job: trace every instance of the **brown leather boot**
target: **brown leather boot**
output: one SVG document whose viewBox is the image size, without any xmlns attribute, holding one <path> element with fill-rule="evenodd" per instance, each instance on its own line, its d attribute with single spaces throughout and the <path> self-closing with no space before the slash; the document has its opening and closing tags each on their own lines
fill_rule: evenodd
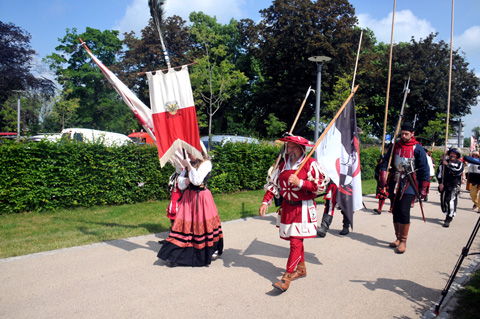
<svg viewBox="0 0 480 319">
<path fill-rule="evenodd" d="M 398 245 L 397 252 L 401 254 L 405 252 L 406 250 L 406 243 L 408 235 L 410 224 L 399 224 L 400 226 L 400 244 Z"/>
<path fill-rule="evenodd" d="M 395 248 L 400 244 L 400 228 L 399 223 L 394 223 L 395 234 L 397 239 L 393 242 L 389 244 L 390 247 Z"/>
<path fill-rule="evenodd" d="M 291 280 L 294 280 L 301 277 L 305 277 L 307 275 L 306 270 L 305 262 L 300 262 L 297 267 L 297 268 L 293 274 Z"/>
<path fill-rule="evenodd" d="M 290 283 L 292 279 L 293 273 L 290 273 L 286 272 L 280 281 L 273 284 L 273 288 L 274 287 L 284 292 L 289 288 Z"/>
</svg>

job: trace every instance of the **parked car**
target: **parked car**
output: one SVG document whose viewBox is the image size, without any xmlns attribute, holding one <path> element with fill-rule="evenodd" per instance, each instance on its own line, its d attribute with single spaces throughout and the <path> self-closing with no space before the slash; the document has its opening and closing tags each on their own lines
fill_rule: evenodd
<svg viewBox="0 0 480 319">
<path fill-rule="evenodd" d="M 107 146 L 116 146 L 125 145 L 133 141 L 127 136 L 123 134 L 111 132 L 90 129 L 80 128 L 68 128 L 61 131 L 62 139 L 66 138 L 75 140 L 80 142 L 99 143 L 103 143 Z"/>
<path fill-rule="evenodd" d="M 212 135 L 211 138 L 211 144 L 212 142 L 210 149 L 214 149 L 217 145 L 223 145 L 229 142 L 236 143 L 234 142 L 247 143 L 253 143 L 257 144 L 260 142 L 255 138 L 242 136 L 232 135 Z M 205 136 L 200 139 L 207 149 L 208 149 L 209 141 L 209 136 Z"/>
</svg>

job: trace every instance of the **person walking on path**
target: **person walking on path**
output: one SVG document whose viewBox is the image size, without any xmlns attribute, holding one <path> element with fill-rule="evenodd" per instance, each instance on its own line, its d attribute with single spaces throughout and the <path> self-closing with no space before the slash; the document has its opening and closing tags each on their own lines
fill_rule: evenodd
<svg viewBox="0 0 480 319">
<path fill-rule="evenodd" d="M 264 217 L 274 197 L 282 197 L 282 202 L 278 211 L 277 226 L 279 230 L 280 238 L 290 241 L 290 251 L 286 267 L 286 271 L 280 281 L 273 283 L 273 287 L 283 292 L 288 289 L 292 280 L 306 276 L 306 270 L 304 248 L 303 242 L 305 238 L 315 238 L 317 234 L 317 221 L 315 197 L 323 191 L 327 182 L 317 161 L 312 158 L 308 158 L 305 164 L 299 172 L 295 174 L 297 170 L 306 158 L 305 150 L 307 146 L 314 147 L 304 137 L 291 135 L 278 139 L 286 143 L 286 151 L 285 158 L 274 172 L 265 186 L 266 192 L 259 210 L 259 215 Z"/>
<path fill-rule="evenodd" d="M 399 141 L 395 144 L 392 155 L 392 148 L 386 153 L 386 159 L 393 155 L 391 172 L 387 181 L 388 160 L 384 160 L 380 165 L 380 172 L 379 181 L 380 187 L 387 188 L 391 202 L 391 211 L 393 215 L 393 221 L 396 238 L 397 239 L 388 245 L 393 248 L 397 248 L 396 253 L 404 253 L 406 250 L 406 243 L 410 226 L 410 213 L 411 205 L 416 197 L 415 190 L 419 191 L 421 199 L 426 198 L 430 183 L 430 172 L 425 151 L 419 142 L 417 142 L 414 136 L 414 129 L 411 123 L 405 122 L 401 127 L 401 136 Z"/>
<path fill-rule="evenodd" d="M 430 181 L 431 183 L 432 179 L 435 175 L 435 165 L 432 157 L 431 156 L 431 151 L 424 148 L 425 151 L 427 156 L 427 161 L 429 166 L 430 174 Z M 428 195 L 425 197 L 424 202 L 428 201 Z M 429 193 L 429 188 L 427 191 L 427 194 Z"/>
<path fill-rule="evenodd" d="M 470 186 L 470 196 L 474 204 L 472 208 L 473 210 L 477 210 L 478 213 L 480 213 L 479 190 L 480 192 L 480 166 L 476 164 L 472 163 L 468 163 L 468 181 L 471 185 Z M 472 153 L 472 157 L 479 159 L 479 153 L 480 152 L 476 151 Z"/>
<path fill-rule="evenodd" d="M 456 209 L 458 200 L 458 196 L 463 179 L 464 168 L 464 164 L 460 159 L 461 155 L 456 148 L 451 148 L 447 153 L 448 157 L 446 159 L 442 160 L 439 166 L 437 177 L 439 182 L 439 187 L 442 212 L 447 216 L 442 227 L 449 227 L 452 220 L 456 213 Z"/>
<path fill-rule="evenodd" d="M 324 198 L 325 200 L 325 204 L 324 213 L 322 219 L 321 226 L 317 230 L 317 235 L 323 239 L 326 235 L 332 222 L 336 204 L 337 190 L 338 188 L 332 181 L 327 188 L 327 193 Z M 350 229 L 350 223 L 347 217 L 343 211 L 341 211 L 343 218 L 343 226 L 342 231 L 339 232 L 340 235 L 346 235 L 350 232 L 349 227 Z"/>
<path fill-rule="evenodd" d="M 209 265 L 215 259 L 223 253 L 223 236 L 221 224 L 217 209 L 210 191 L 207 187 L 207 182 L 212 169 L 212 165 L 205 151 L 202 151 L 203 161 L 196 158 L 192 155 L 188 153 L 188 159 L 181 159 L 180 162 L 185 168 L 180 174 L 177 181 L 179 189 L 184 191 L 182 196 L 178 204 L 177 212 L 171 229 L 169 235 L 160 250 L 157 256 L 161 259 L 166 261 L 173 266 L 179 265 L 197 267 Z"/>
</svg>

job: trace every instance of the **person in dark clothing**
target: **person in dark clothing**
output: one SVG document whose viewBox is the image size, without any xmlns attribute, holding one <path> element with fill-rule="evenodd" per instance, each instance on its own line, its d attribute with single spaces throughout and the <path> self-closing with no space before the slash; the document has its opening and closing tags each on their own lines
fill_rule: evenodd
<svg viewBox="0 0 480 319">
<path fill-rule="evenodd" d="M 415 140 L 414 133 L 414 129 L 411 123 L 405 122 L 401 127 L 401 135 L 400 140 L 396 142 L 393 150 L 392 167 L 387 178 L 388 160 L 383 161 L 380 165 L 379 185 L 383 188 L 387 188 L 391 202 L 391 208 L 396 238 L 389 246 L 393 248 L 397 248 L 397 253 L 404 253 L 406 250 L 406 243 L 410 226 L 410 213 L 411 205 L 415 198 L 415 192 L 414 187 L 418 190 L 422 200 L 427 196 L 430 183 L 430 173 L 425 151 L 420 143 Z M 392 155 L 391 148 L 386 155 L 387 160 Z M 413 179 L 415 186 L 409 181 Z M 412 179 L 407 178 L 409 173 Z"/>
<path fill-rule="evenodd" d="M 461 155 L 456 148 L 452 148 L 447 153 L 448 157 L 440 163 L 437 176 L 439 183 L 439 189 L 441 197 L 441 204 L 442 212 L 447 216 L 442 227 L 449 227 L 452 220 L 456 213 L 457 202 L 464 171 L 464 164 L 460 159 Z"/>
</svg>

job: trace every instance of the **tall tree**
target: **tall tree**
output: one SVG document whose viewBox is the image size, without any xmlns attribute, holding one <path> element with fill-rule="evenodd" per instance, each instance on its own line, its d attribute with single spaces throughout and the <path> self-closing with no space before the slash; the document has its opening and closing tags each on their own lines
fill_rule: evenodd
<svg viewBox="0 0 480 319">
<path fill-rule="evenodd" d="M 232 19 L 228 25 L 222 25 L 217 22 L 215 17 L 211 17 L 201 12 L 191 12 L 190 19 L 193 24 L 190 31 L 195 49 L 191 53 L 197 63 L 192 67 L 191 78 L 192 85 L 195 89 L 194 94 L 196 104 L 205 108 L 208 118 L 208 135 L 212 135 L 212 124 L 213 116 L 219 111 L 226 101 L 234 97 L 240 90 L 242 85 L 247 84 L 247 78 L 242 72 L 237 69 L 232 61 L 236 52 L 236 40 L 238 37 L 237 22 Z"/>
<path fill-rule="evenodd" d="M 33 108 L 40 107 L 37 102 L 43 98 L 47 98 L 54 95 L 55 91 L 55 86 L 54 82 L 39 75 L 36 71 L 35 50 L 32 49 L 30 43 L 31 37 L 29 33 L 11 23 L 4 23 L 0 21 L 0 112 L 4 114 L 9 113 L 16 112 L 16 106 L 12 109 L 11 107 L 12 103 L 4 103 L 11 97 L 16 100 L 17 95 L 14 91 L 24 91 L 23 96 L 27 96 L 32 99 L 30 104 Z M 34 132 L 37 128 L 27 127 L 33 118 L 26 118 L 22 116 L 23 129 L 27 129 Z M 5 117 L 0 117 L 0 127 L 10 127 Z M 21 110 L 24 116 L 35 114 L 33 109 L 33 113 Z M 22 105 L 27 106 L 27 101 L 23 101 Z M 38 116 L 34 122 L 38 125 Z"/>
<path fill-rule="evenodd" d="M 296 112 L 302 101 L 307 88 L 316 82 L 316 66 L 307 59 L 312 56 L 325 55 L 332 57 L 332 61 L 323 65 L 322 84 L 322 96 L 332 91 L 335 76 L 347 73 L 352 73 L 354 65 L 354 57 L 356 46 L 352 40 L 355 33 L 354 26 L 357 22 L 352 5 L 346 0 L 336 0 L 332 1 L 322 0 L 315 1 L 309 0 L 274 0 L 270 7 L 261 11 L 263 18 L 259 24 L 260 38 L 258 57 L 262 64 L 264 80 L 257 103 L 264 106 L 263 112 L 256 115 L 262 118 L 273 112 L 282 120 L 288 123 L 293 123 Z M 296 133 L 302 133 L 308 122 L 314 112 L 314 103 L 308 103 L 296 128 Z"/>
<path fill-rule="evenodd" d="M 47 57 L 50 67 L 55 73 L 57 81 L 63 86 L 65 100 L 79 99 L 79 106 L 71 120 L 72 125 L 104 130 L 110 130 L 118 132 L 127 133 L 139 127 L 133 115 L 110 85 L 95 63 L 90 58 L 81 45 L 78 39 L 81 38 L 95 55 L 109 68 L 117 62 L 117 55 L 121 47 L 121 42 L 118 38 L 118 31 L 107 30 L 103 31 L 87 27 L 84 33 L 78 34 L 76 29 L 67 29 L 66 34 L 60 41 L 61 45 L 56 47 L 56 52 Z"/>
</svg>

